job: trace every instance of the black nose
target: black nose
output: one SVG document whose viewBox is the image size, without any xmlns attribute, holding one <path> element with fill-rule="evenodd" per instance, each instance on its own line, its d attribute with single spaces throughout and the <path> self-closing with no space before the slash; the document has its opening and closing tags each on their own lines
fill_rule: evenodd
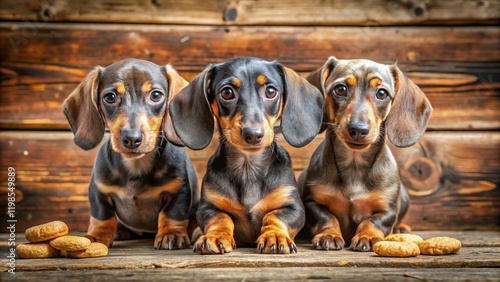
<svg viewBox="0 0 500 282">
<path fill-rule="evenodd" d="M 370 128 L 369 124 L 363 123 L 355 123 L 353 122 L 348 124 L 348 132 L 351 138 L 356 141 L 360 139 L 362 139 L 366 138 L 369 133 L 370 129 Z"/>
<path fill-rule="evenodd" d="M 262 128 L 258 127 L 246 127 L 242 129 L 242 134 L 243 138 L 248 144 L 255 145 L 261 142 L 263 138 L 264 134 L 264 132 Z"/>
<path fill-rule="evenodd" d="M 141 144 L 143 140 L 143 136 L 141 131 L 139 130 L 122 130 L 121 135 L 121 141 L 124 146 L 125 147 L 129 149 L 134 149 L 138 148 Z"/>
</svg>

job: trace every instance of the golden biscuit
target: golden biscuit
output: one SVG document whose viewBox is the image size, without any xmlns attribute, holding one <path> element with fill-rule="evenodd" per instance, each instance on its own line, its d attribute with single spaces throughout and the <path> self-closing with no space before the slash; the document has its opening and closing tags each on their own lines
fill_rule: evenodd
<svg viewBox="0 0 500 282">
<path fill-rule="evenodd" d="M 413 234 L 405 234 L 402 233 L 398 234 L 393 234 L 389 235 L 384 239 L 385 241 L 404 242 L 412 242 L 418 245 L 419 243 L 423 241 L 423 240 L 420 236 Z"/>
<path fill-rule="evenodd" d="M 60 252 L 58 250 L 50 246 L 49 242 L 44 242 L 40 243 L 33 243 L 19 244 L 16 248 L 16 252 L 19 258 L 31 259 L 44 258 L 48 258 L 57 256 Z"/>
<path fill-rule="evenodd" d="M 380 256 L 393 257 L 410 257 L 419 256 L 420 252 L 418 245 L 412 242 L 404 242 L 384 241 L 380 241 L 373 246 L 373 249 L 376 254 Z"/>
<path fill-rule="evenodd" d="M 60 221 L 53 221 L 51 222 L 31 227 L 26 230 L 25 233 L 26 238 L 28 241 L 33 243 L 46 241 L 62 236 L 67 235 L 69 231 L 68 226 L 64 222 Z"/>
<path fill-rule="evenodd" d="M 90 246 L 91 242 L 88 238 L 83 237 L 79 236 L 64 236 L 56 238 L 50 241 L 50 245 L 55 248 L 62 251 L 78 251 L 85 250 Z"/>
<path fill-rule="evenodd" d="M 88 249 L 81 251 L 69 251 L 65 254 L 69 257 L 76 258 L 87 258 L 98 257 L 107 256 L 108 252 L 108 249 L 106 245 L 98 242 L 92 242 Z"/>
<path fill-rule="evenodd" d="M 440 237 L 435 237 L 431 238 L 419 243 L 419 247 L 422 254 L 429 255 L 443 255 L 455 253 L 461 249 L 462 245 L 460 241 L 454 238 L 443 236 Z"/>
</svg>

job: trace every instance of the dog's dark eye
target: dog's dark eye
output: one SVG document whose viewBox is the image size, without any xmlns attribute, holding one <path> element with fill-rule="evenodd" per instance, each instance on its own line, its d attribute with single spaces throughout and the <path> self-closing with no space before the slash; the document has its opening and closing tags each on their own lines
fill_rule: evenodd
<svg viewBox="0 0 500 282">
<path fill-rule="evenodd" d="M 382 100 L 386 99 L 388 97 L 388 93 L 387 90 L 383 89 L 379 89 L 376 94 L 377 99 Z"/>
<path fill-rule="evenodd" d="M 161 101 L 162 101 L 163 97 L 164 96 L 162 92 L 158 91 L 155 91 L 151 92 L 150 96 L 150 100 L 155 103 L 157 103 Z"/>
<path fill-rule="evenodd" d="M 234 98 L 235 97 L 234 93 L 232 89 L 228 87 L 224 88 L 220 91 L 220 93 L 222 98 L 226 100 L 229 100 Z"/>
<path fill-rule="evenodd" d="M 340 96 L 346 96 L 348 92 L 347 86 L 346 86 L 342 84 L 335 86 L 333 90 L 335 95 Z"/>
<path fill-rule="evenodd" d="M 265 93 L 266 97 L 270 99 L 272 99 L 276 97 L 279 92 L 277 89 L 271 86 L 270 86 L 266 88 Z"/>
<path fill-rule="evenodd" d="M 103 99 L 106 103 L 111 104 L 115 103 L 116 101 L 117 103 L 117 95 L 114 93 L 108 93 L 104 95 Z"/>
</svg>

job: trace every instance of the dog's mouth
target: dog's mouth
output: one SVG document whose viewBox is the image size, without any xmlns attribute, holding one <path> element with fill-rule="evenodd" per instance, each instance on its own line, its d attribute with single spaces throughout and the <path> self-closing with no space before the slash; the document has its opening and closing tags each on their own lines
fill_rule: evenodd
<svg viewBox="0 0 500 282">
<path fill-rule="evenodd" d="M 344 142 L 347 147 L 352 150 L 363 150 L 369 147 L 370 145 L 369 143 L 351 142 Z"/>
<path fill-rule="evenodd" d="M 257 153 L 261 151 L 266 147 L 264 146 L 248 146 L 246 147 L 239 147 L 240 150 L 248 154 L 253 154 Z"/>
<path fill-rule="evenodd" d="M 131 159 L 138 159 L 143 157 L 147 153 L 137 152 L 122 152 L 121 154 L 124 158 Z"/>
<path fill-rule="evenodd" d="M 231 145 L 240 151 L 245 154 L 253 154 L 257 153 L 261 151 L 266 147 L 264 144 L 260 144 L 252 145 L 244 143 L 242 144 L 239 142 L 230 142 L 233 140 L 227 140 Z"/>
<path fill-rule="evenodd" d="M 116 146 L 112 141 L 112 147 L 114 151 L 122 156 L 123 158 L 128 159 L 137 159 L 141 158 L 147 154 L 152 152 L 154 149 L 154 147 L 150 148 L 150 146 L 142 146 L 135 149 L 131 149 L 125 148 L 122 146 Z"/>
</svg>

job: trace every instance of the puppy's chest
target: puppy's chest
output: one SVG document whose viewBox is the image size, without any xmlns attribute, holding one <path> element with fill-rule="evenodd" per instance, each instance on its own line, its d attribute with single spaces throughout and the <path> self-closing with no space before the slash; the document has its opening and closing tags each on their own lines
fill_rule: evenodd
<svg viewBox="0 0 500 282">
<path fill-rule="evenodd" d="M 232 184 L 234 193 L 233 197 L 237 199 L 249 211 L 262 197 L 265 187 L 267 171 L 269 166 L 268 162 L 259 156 L 244 157 L 240 156 L 238 157 L 232 157 L 227 168 L 228 169 L 229 177 L 228 181 Z"/>
<path fill-rule="evenodd" d="M 248 211 L 249 211 L 262 199 L 263 195 L 263 191 L 264 187 L 262 187 L 261 183 L 257 182 L 249 182 L 239 188 L 235 196 L 236 196 L 243 207 Z"/>
<path fill-rule="evenodd" d="M 155 232 L 158 225 L 158 215 L 161 210 L 169 201 L 171 195 L 177 193 L 181 187 L 181 179 L 177 178 L 166 182 L 155 185 L 147 184 L 140 180 L 130 180 L 114 185 L 110 184 L 96 183 L 100 192 L 108 196 L 114 208 L 119 219 L 126 225 L 133 229 L 141 231 Z"/>
<path fill-rule="evenodd" d="M 175 178 L 168 181 L 151 184 L 152 183 L 146 183 L 142 180 L 131 180 L 123 182 L 124 183 L 108 184 L 98 183 L 99 191 L 110 196 L 114 199 L 118 199 L 125 202 L 129 202 L 138 205 L 144 202 L 159 200 L 163 194 L 172 194 L 178 192 L 181 186 L 181 178 Z"/>
<path fill-rule="evenodd" d="M 269 161 L 261 156 L 245 156 L 240 155 L 236 156 L 229 156 L 228 158 L 229 162 L 227 168 L 230 175 L 232 179 L 236 180 L 242 185 L 250 186 L 258 183 L 256 182 L 262 181 L 266 176 L 269 165 Z"/>
<path fill-rule="evenodd" d="M 318 185 L 313 188 L 313 197 L 315 201 L 324 206 L 339 219 L 341 225 L 348 228 L 353 223 L 357 225 L 362 219 L 370 216 L 374 213 L 387 210 L 391 202 L 392 198 L 390 194 L 382 193 L 379 191 L 371 191 L 365 187 L 364 183 L 354 182 L 347 187 L 341 187 L 329 185 Z"/>
</svg>

